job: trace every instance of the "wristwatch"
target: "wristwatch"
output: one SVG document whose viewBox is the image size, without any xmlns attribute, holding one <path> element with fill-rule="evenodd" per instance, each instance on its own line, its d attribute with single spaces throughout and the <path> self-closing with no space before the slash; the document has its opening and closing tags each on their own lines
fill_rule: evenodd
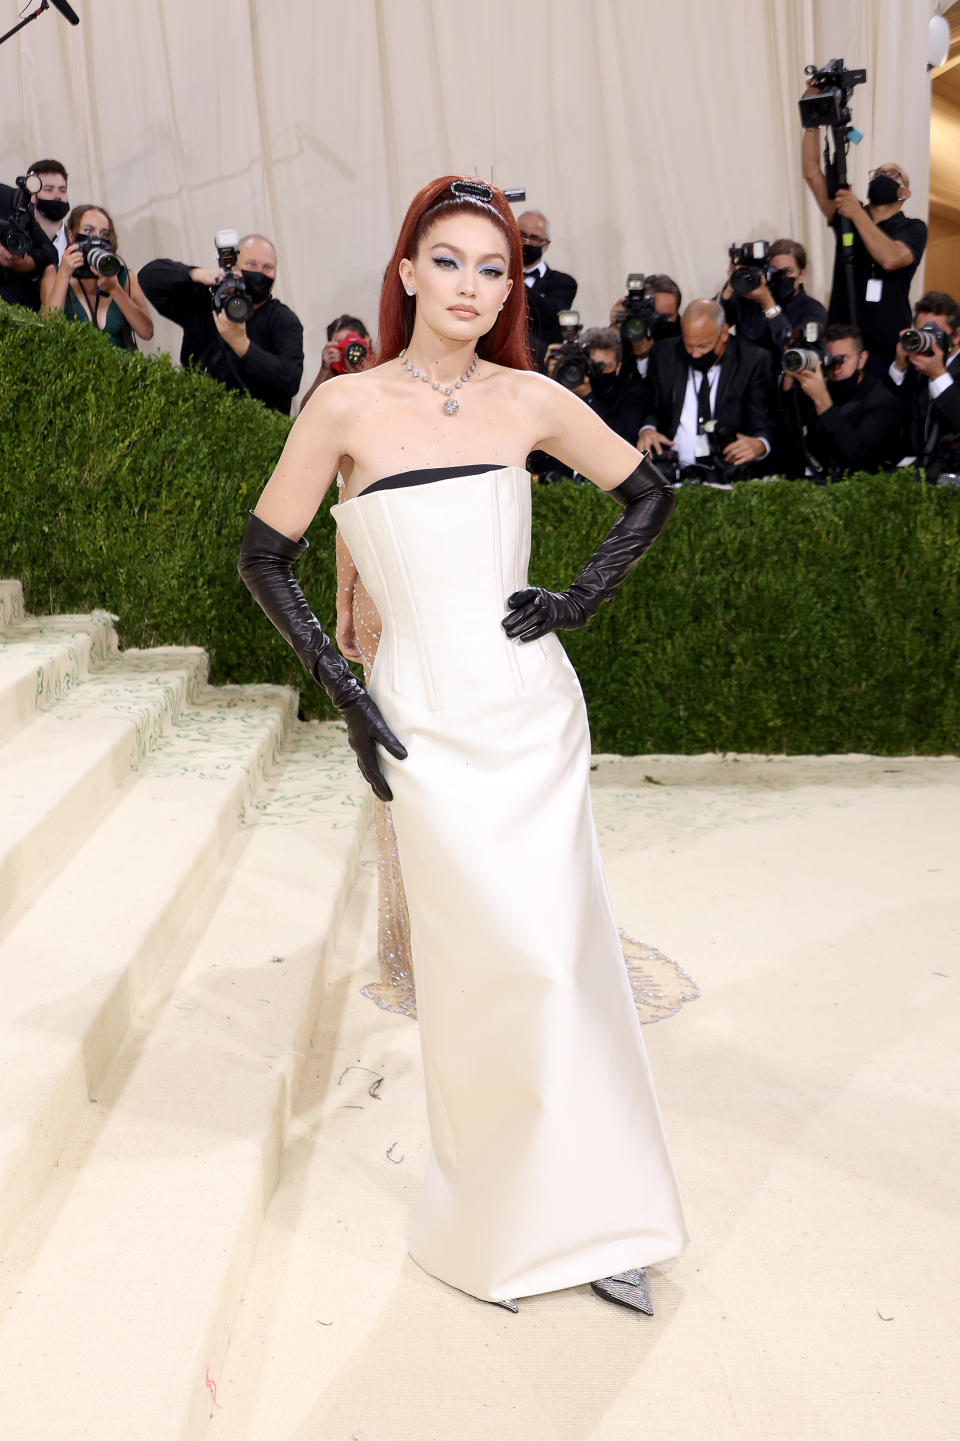
<svg viewBox="0 0 960 1441">
<path fill-rule="evenodd" d="M 764 310 L 764 315 L 768 320 L 774 318 L 781 313 L 781 307 L 775 303 L 772 307 Z"/>
</svg>

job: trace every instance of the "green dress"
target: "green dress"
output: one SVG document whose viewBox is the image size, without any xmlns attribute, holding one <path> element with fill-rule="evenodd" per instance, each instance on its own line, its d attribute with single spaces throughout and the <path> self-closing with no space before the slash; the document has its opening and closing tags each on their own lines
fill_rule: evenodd
<svg viewBox="0 0 960 1441">
<path fill-rule="evenodd" d="M 111 300 L 101 327 L 98 320 L 96 326 L 112 345 L 124 349 L 135 348 L 135 341 L 132 342 L 132 332 L 115 300 Z M 64 306 L 64 312 L 68 320 L 89 324 L 93 323 L 89 314 L 69 286 Z M 118 279 L 121 285 L 126 286 L 128 271 L 126 267 L 122 267 L 118 275 Z M 98 291 L 95 298 L 98 310 L 100 292 Z"/>
</svg>

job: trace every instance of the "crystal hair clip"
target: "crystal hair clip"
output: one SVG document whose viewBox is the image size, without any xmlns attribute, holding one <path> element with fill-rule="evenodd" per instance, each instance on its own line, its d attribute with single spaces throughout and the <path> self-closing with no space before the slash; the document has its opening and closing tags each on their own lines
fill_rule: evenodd
<svg viewBox="0 0 960 1441">
<path fill-rule="evenodd" d="M 469 180 L 454 180 L 449 187 L 454 195 L 478 200 L 489 203 L 493 200 L 493 192 L 492 187 L 482 182 Z"/>
</svg>

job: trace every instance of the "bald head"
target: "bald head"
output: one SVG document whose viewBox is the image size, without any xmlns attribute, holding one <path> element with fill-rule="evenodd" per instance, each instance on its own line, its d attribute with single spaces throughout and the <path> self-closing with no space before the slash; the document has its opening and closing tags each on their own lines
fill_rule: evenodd
<svg viewBox="0 0 960 1441">
<path fill-rule="evenodd" d="M 277 269 L 277 259 L 275 247 L 269 239 L 257 233 L 249 233 L 241 239 L 238 249 L 238 268 L 260 272 L 275 277 Z"/>
<path fill-rule="evenodd" d="M 707 354 L 710 350 L 716 350 L 718 355 L 722 354 L 728 333 L 723 307 L 716 301 L 708 299 L 697 299 L 689 303 L 683 314 L 681 325 L 683 344 L 690 355 L 694 357 Z"/>
</svg>

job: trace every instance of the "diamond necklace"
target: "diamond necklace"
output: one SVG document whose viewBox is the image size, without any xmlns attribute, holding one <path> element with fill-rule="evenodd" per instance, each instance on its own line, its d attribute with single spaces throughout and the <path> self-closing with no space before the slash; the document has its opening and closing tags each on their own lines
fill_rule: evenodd
<svg viewBox="0 0 960 1441">
<path fill-rule="evenodd" d="M 472 364 L 468 370 L 450 386 L 442 386 L 439 381 L 431 382 L 429 376 L 412 365 L 406 358 L 406 348 L 399 352 L 398 358 L 405 369 L 410 372 L 413 378 L 432 385 L 432 390 L 441 392 L 448 398 L 443 401 L 442 412 L 450 417 L 459 413 L 460 405 L 453 395 L 454 390 L 462 387 L 463 383 L 469 380 L 477 367 L 479 355 L 475 352 Z"/>
</svg>

